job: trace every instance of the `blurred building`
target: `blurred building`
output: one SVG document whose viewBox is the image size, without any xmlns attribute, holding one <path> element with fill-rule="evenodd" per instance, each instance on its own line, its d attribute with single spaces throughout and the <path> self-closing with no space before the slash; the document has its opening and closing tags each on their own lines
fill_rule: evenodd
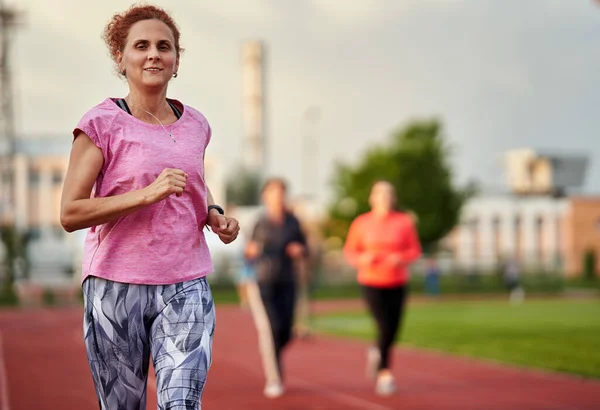
<svg viewBox="0 0 600 410">
<path fill-rule="evenodd" d="M 587 155 L 578 155 L 536 150 L 526 148 L 508 151 L 505 156 L 505 166 L 508 186 L 513 194 L 520 195 L 546 195 L 563 196 L 567 190 L 574 188 L 580 188 L 583 184 L 589 161 Z"/>
<path fill-rule="evenodd" d="M 266 47 L 263 42 L 256 40 L 243 42 L 242 49 L 242 103 L 243 125 L 243 165 L 247 170 L 261 175 L 266 166 L 265 137 L 265 71 Z"/>
<path fill-rule="evenodd" d="M 17 277 L 17 282 L 38 282 L 48 286 L 59 286 L 72 282 L 76 251 L 76 237 L 68 235 L 60 226 L 60 200 L 63 180 L 68 166 L 68 156 L 71 139 L 49 138 L 17 138 L 12 161 L 12 172 L 14 172 L 14 196 L 9 208 L 12 212 L 9 216 L 21 233 L 27 236 L 27 268 L 21 277 Z"/>
<path fill-rule="evenodd" d="M 583 258 L 586 251 L 593 250 L 600 257 L 600 197 L 568 195 L 569 191 L 580 189 L 583 184 L 588 163 L 587 157 L 582 155 L 568 155 L 523 149 L 507 152 L 505 163 L 509 192 L 499 195 L 482 194 L 470 200 L 464 208 L 459 225 L 445 241 L 446 247 L 451 250 L 455 263 L 467 269 L 492 269 L 505 257 L 515 257 L 526 270 L 562 271 L 569 276 L 577 276 L 583 271 Z"/>
</svg>

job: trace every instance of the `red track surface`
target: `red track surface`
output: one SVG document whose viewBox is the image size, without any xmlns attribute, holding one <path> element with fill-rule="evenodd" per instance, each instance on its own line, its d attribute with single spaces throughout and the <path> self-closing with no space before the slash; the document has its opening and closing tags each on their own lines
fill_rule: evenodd
<svg viewBox="0 0 600 410">
<path fill-rule="evenodd" d="M 371 384 L 364 376 L 365 344 L 326 338 L 295 342 L 290 348 L 285 359 L 287 395 L 271 401 L 262 396 L 263 379 L 255 333 L 250 316 L 236 308 L 219 306 L 213 365 L 204 395 L 204 408 L 217 410 L 288 409 L 353 409 L 376 410 L 396 409 L 459 410 L 503 410 L 507 409 L 550 410 L 600 409 L 600 382 L 540 372 L 520 370 L 484 362 L 407 349 L 398 349 L 394 355 L 395 371 L 399 385 L 399 393 L 389 398 L 380 398 L 374 394 Z M 0 410 L 19 410 L 98 409 L 82 342 L 81 309 L 0 310 Z M 156 409 L 154 381 L 150 378 L 148 395 L 148 409 Z"/>
</svg>

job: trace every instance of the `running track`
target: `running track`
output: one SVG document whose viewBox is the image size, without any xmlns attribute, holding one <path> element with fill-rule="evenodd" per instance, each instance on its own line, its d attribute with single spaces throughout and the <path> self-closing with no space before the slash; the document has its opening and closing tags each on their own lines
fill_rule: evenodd
<svg viewBox="0 0 600 410">
<path fill-rule="evenodd" d="M 399 348 L 394 358 L 399 386 L 398 394 L 390 398 L 380 398 L 374 395 L 370 384 L 364 377 L 365 344 L 330 338 L 321 338 L 297 342 L 291 346 L 285 360 L 288 389 L 287 395 L 274 401 L 262 397 L 263 380 L 255 333 L 249 314 L 231 306 L 219 306 L 213 365 L 204 396 L 204 408 L 209 410 L 298 409 L 339 409 L 388 410 L 394 409 L 461 410 L 477 409 L 486 410 L 567 410 L 600 409 L 600 382 L 582 380 L 574 377 L 521 370 L 473 360 L 465 360 L 438 354 Z M 56 410 L 61 409 L 98 410 L 81 338 L 81 311 L 77 308 L 0 311 L 0 410 Z M 154 378 L 149 379 L 148 409 L 156 409 Z"/>
</svg>

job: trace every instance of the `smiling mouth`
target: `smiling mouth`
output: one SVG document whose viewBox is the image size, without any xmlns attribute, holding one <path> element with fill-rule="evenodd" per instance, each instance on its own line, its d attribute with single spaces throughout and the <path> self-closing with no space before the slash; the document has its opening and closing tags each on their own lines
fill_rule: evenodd
<svg viewBox="0 0 600 410">
<path fill-rule="evenodd" d="M 157 72 L 162 71 L 162 69 L 158 68 L 147 68 L 143 70 L 146 70 L 144 71 Z"/>
</svg>

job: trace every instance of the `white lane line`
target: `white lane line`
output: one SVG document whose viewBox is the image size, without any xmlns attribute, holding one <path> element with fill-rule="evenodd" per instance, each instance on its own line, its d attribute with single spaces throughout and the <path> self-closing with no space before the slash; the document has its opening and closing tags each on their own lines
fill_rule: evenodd
<svg viewBox="0 0 600 410">
<path fill-rule="evenodd" d="M 306 386 L 310 386 L 311 388 L 324 394 L 339 402 L 356 408 L 368 410 L 391 410 L 390 408 L 345 393 L 343 393 L 334 389 L 323 386 L 302 378 L 296 377 L 292 377 L 293 380 L 299 381 Z"/>
<path fill-rule="evenodd" d="M 391 408 L 380 405 L 358 397 L 341 392 L 332 388 L 327 387 L 296 376 L 290 376 L 289 379 L 299 383 L 316 391 L 323 395 L 327 396 L 333 400 L 351 407 L 366 410 L 391 410 Z M 236 360 L 221 358 L 221 361 L 229 362 L 231 365 L 242 368 L 250 372 L 264 377 L 262 369 L 251 366 Z"/>
</svg>

